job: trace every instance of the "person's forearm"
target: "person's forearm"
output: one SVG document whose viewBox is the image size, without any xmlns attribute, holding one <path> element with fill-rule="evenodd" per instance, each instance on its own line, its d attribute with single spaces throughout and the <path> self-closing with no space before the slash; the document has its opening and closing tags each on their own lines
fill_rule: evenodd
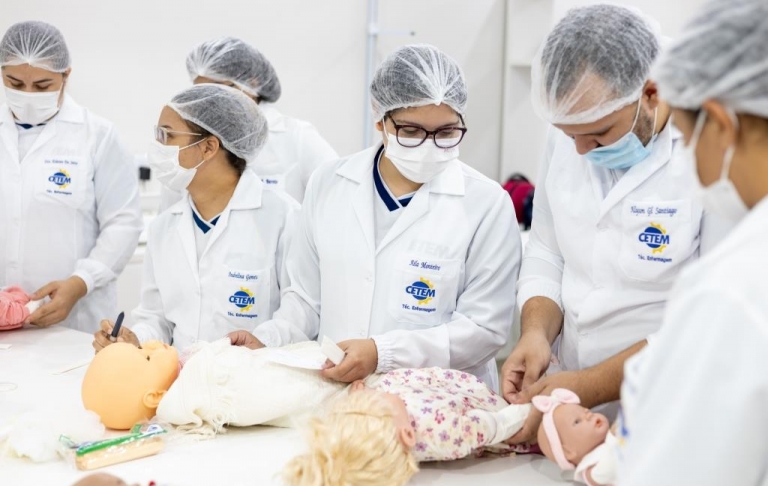
<svg viewBox="0 0 768 486">
<path fill-rule="evenodd" d="M 521 337 L 527 335 L 542 335 L 546 338 L 551 346 L 561 331 L 563 322 L 563 314 L 557 304 L 552 300 L 546 297 L 534 297 L 527 301 L 523 307 L 521 319 Z"/>
<path fill-rule="evenodd" d="M 624 365 L 627 360 L 646 346 L 647 341 L 643 340 L 599 364 L 575 373 L 578 377 L 575 391 L 580 398 L 583 406 L 590 408 L 618 400 L 620 396 L 620 390 L 624 374 Z"/>
</svg>

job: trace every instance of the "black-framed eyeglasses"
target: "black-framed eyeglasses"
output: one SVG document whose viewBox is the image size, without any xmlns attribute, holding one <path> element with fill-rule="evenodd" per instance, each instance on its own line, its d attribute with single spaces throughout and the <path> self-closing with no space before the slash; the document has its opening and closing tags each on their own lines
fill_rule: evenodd
<svg viewBox="0 0 768 486">
<path fill-rule="evenodd" d="M 388 113 L 385 117 L 390 119 L 396 131 L 396 138 L 399 144 L 404 147 L 411 148 L 421 146 L 430 136 L 437 147 L 446 149 L 455 147 L 459 145 L 463 139 L 467 131 L 467 127 L 447 127 L 432 131 L 427 130 L 422 127 L 410 125 L 398 125 Z M 464 123 L 463 118 L 460 117 L 462 124 Z"/>
</svg>

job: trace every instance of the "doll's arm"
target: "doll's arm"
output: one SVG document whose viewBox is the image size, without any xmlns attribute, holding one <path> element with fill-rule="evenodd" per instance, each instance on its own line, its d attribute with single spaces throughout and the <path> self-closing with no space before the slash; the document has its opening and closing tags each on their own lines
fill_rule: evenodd
<svg viewBox="0 0 768 486">
<path fill-rule="evenodd" d="M 476 448 L 499 444 L 507 440 L 516 434 L 523 426 L 527 418 L 531 408 L 530 404 L 523 405 L 510 405 L 497 412 L 493 412 L 482 410 L 474 410 L 467 415 L 471 418 L 474 417 L 479 417 L 480 423 L 484 429 L 483 437 L 487 439 L 482 443 L 478 443 Z"/>
</svg>

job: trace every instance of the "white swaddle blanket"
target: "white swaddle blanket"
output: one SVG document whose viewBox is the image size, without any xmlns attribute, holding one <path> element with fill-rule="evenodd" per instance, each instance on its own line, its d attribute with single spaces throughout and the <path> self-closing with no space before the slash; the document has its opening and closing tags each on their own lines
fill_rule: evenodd
<svg viewBox="0 0 768 486">
<path fill-rule="evenodd" d="M 319 371 L 288 366 L 284 364 L 287 353 L 300 361 L 321 365 L 326 360 L 317 342 L 306 342 L 280 348 L 266 348 L 255 350 L 232 346 L 228 338 L 207 344 L 203 343 L 183 367 L 179 376 L 163 398 L 157 410 L 157 419 L 176 426 L 181 431 L 192 434 L 212 437 L 223 431 L 225 425 L 240 426 L 264 425 L 291 427 L 298 418 L 316 410 L 321 405 L 344 391 L 347 385 L 323 379 L 319 376 Z"/>
</svg>

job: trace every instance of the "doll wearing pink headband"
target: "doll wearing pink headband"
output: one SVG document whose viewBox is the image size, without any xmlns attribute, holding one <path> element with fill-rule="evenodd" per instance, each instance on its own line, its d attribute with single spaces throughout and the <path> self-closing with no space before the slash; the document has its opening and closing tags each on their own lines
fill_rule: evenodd
<svg viewBox="0 0 768 486">
<path fill-rule="evenodd" d="M 614 484 L 616 478 L 615 437 L 609 430 L 610 424 L 605 416 L 594 413 L 580 405 L 580 398 L 570 390 L 562 389 L 555 389 L 550 396 L 535 396 L 532 404 L 544 414 L 538 434 L 539 445 L 543 453 L 563 470 L 574 470 L 574 479 L 592 486 L 602 486 Z"/>
</svg>

